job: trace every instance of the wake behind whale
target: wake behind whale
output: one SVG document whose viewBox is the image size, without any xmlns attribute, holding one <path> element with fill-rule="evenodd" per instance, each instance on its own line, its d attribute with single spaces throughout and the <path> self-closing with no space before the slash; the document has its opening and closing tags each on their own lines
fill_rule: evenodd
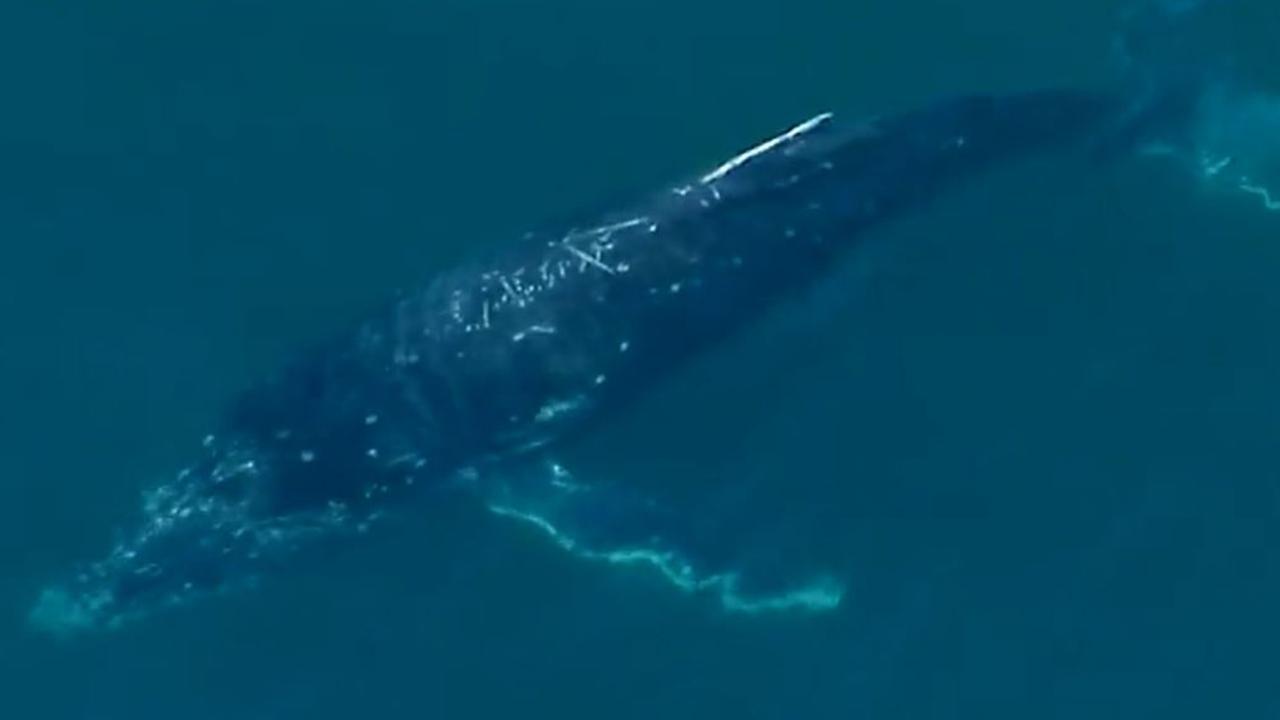
<svg viewBox="0 0 1280 720">
<path fill-rule="evenodd" d="M 938 194 L 997 164 L 1045 150 L 1136 144 L 1167 139 L 1184 150 L 1203 95 L 1198 86 L 1187 101 L 1134 103 L 1129 93 L 1062 90 L 957 97 L 897 116 L 849 122 L 825 112 L 648 197 L 585 221 L 518 237 L 494 255 L 441 273 L 419 289 L 369 315 L 357 327 L 308 350 L 236 399 L 193 463 L 145 496 L 138 527 L 104 556 L 43 593 L 31 615 L 32 623 L 55 632 L 107 628 L 192 599 L 245 587 L 374 530 L 390 515 L 429 514 L 438 492 L 466 493 L 500 516 L 533 524 L 563 549 L 583 559 L 652 569 L 680 590 L 711 596 L 729 611 L 827 610 L 840 604 L 843 579 L 754 563 L 690 518 L 638 490 L 577 477 L 555 458 L 699 353 L 743 330 L 774 304 L 822 279 L 878 225 L 920 208 Z"/>
</svg>

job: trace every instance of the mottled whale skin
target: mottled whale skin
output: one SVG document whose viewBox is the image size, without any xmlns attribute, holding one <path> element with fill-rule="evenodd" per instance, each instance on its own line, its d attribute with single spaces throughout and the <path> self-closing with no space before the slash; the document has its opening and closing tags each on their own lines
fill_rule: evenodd
<svg viewBox="0 0 1280 720">
<path fill-rule="evenodd" d="M 1097 131 L 1116 110 L 1111 95 L 1055 89 L 1005 96 L 962 96 L 897 116 L 849 123 L 822 114 L 695 177 L 581 224 L 528 234 L 489 257 L 449 271 L 368 317 L 353 331 L 313 348 L 235 400 L 217 432 L 205 438 L 203 455 L 171 481 L 146 494 L 138 529 L 101 559 L 44 593 L 31 619 L 56 631 L 109 626 L 194 597 L 244 585 L 294 564 L 299 555 L 358 536 L 389 512 L 429 513 L 426 488 L 469 487 L 496 512 L 534 522 L 579 555 L 616 560 L 648 560 L 686 590 L 713 587 L 730 608 L 734 573 L 686 546 L 663 525 L 622 534 L 606 506 L 556 464 L 532 481 L 494 480 L 521 464 L 543 467 L 550 452 L 600 423 L 691 357 L 749 324 L 771 305 L 820 278 L 875 225 L 914 210 L 943 190 L 1001 161 L 1074 142 Z M 829 606 L 839 601 L 838 589 L 819 596 L 791 596 Z M 594 531 L 580 522 L 598 511 Z"/>
</svg>

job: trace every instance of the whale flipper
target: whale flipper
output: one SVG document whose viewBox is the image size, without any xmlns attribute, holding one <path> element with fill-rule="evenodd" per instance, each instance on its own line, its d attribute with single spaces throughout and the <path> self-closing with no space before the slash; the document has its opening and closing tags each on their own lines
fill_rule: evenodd
<svg viewBox="0 0 1280 720">
<path fill-rule="evenodd" d="M 707 529 L 699 532 L 697 519 L 688 517 L 631 488 L 608 484 L 581 483 L 560 463 L 549 461 L 508 473 L 499 473 L 479 486 L 487 507 L 494 514 L 531 524 L 576 558 L 620 566 L 649 567 L 682 591 L 714 596 L 726 610 L 751 614 L 782 611 L 822 612 L 837 608 L 843 596 L 843 585 L 829 576 L 795 576 L 777 562 L 755 562 L 726 547 L 724 537 Z"/>
</svg>

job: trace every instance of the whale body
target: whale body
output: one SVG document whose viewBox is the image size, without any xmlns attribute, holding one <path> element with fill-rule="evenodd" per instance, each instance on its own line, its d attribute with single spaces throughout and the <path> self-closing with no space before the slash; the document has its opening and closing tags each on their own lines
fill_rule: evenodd
<svg viewBox="0 0 1280 720">
<path fill-rule="evenodd" d="M 654 497 L 576 477 L 553 459 L 556 451 L 591 431 L 692 357 L 753 323 L 768 307 L 821 279 L 878 224 L 918 209 L 937 194 L 998 163 L 1046 149 L 1069 147 L 1105 127 L 1119 105 L 1109 93 L 1051 90 L 1006 95 L 957 97 L 900 115 L 851 122 L 823 113 L 688 179 L 584 222 L 526 234 L 486 256 L 438 274 L 423 286 L 370 314 L 355 328 L 307 350 L 234 400 L 217 431 L 205 438 L 200 456 L 173 479 L 146 494 L 137 527 L 104 555 L 44 592 L 31 615 L 36 624 L 58 631 L 110 627 L 195 598 L 237 588 L 286 570 L 302 557 L 357 538 L 396 512 L 430 513 L 431 490 L 467 491 L 499 515 L 532 523 L 578 557 L 653 568 L 682 590 L 705 593 L 730 610 L 828 609 L 841 601 L 839 578 L 752 578 L 750 569 L 698 543 L 697 519 L 672 516 Z"/>
</svg>

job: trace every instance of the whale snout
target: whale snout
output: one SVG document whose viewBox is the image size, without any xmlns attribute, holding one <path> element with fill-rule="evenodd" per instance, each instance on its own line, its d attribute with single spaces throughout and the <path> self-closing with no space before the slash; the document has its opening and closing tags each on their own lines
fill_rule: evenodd
<svg viewBox="0 0 1280 720">
<path fill-rule="evenodd" d="M 216 465 L 210 472 L 180 474 L 178 480 L 146 494 L 140 523 L 127 539 L 114 545 L 104 558 L 82 568 L 66 580 L 41 592 L 28 615 L 29 626 L 39 631 L 63 636 L 117 628 L 131 621 L 204 597 L 250 586 L 265 574 L 277 573 L 305 549 L 320 545 L 327 538 L 361 532 L 372 517 L 366 514 L 356 518 L 343 505 L 335 503 L 285 514 L 262 513 L 249 497 L 222 491 L 229 471 Z M 250 465 L 240 464 L 235 471 L 243 474 Z"/>
<path fill-rule="evenodd" d="M 209 541 L 215 536 L 203 535 L 194 523 L 185 525 L 149 523 L 133 540 L 116 546 L 107 557 L 80 570 L 71 579 L 42 591 L 28 614 L 29 625 L 36 630 L 59 636 L 73 635 L 88 631 L 113 629 L 128 621 L 169 605 L 177 605 L 194 596 L 215 591 L 225 584 L 233 568 L 245 566 L 233 558 L 234 548 L 228 544 L 216 549 Z"/>
<path fill-rule="evenodd" d="M 101 625 L 105 609 L 114 602 L 110 596 L 77 595 L 65 587 L 53 587 L 43 590 L 28 614 L 28 624 L 37 631 L 57 636 L 68 636 L 95 629 Z"/>
</svg>

